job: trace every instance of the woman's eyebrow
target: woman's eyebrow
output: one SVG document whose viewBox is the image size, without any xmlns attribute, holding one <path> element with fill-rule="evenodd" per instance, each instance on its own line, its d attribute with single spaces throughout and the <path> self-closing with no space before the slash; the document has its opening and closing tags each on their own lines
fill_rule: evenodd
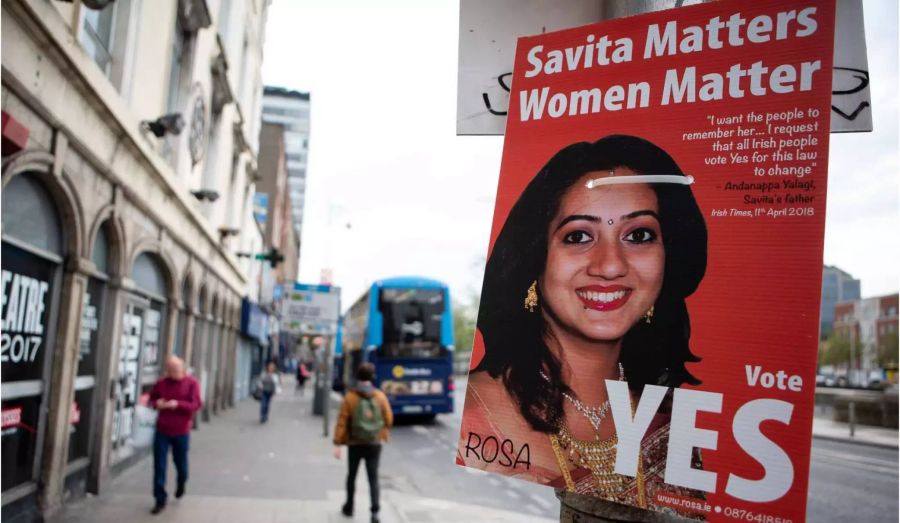
<svg viewBox="0 0 900 523">
<path fill-rule="evenodd" d="M 578 220 L 582 220 L 596 223 L 601 221 L 601 218 L 599 216 L 587 215 L 570 215 L 563 219 L 553 232 L 557 231 L 565 225 L 570 222 Z"/>
<path fill-rule="evenodd" d="M 627 220 L 635 218 L 641 216 L 652 216 L 658 221 L 660 220 L 658 215 L 655 211 L 647 209 L 648 210 L 640 210 L 629 213 L 621 216 L 620 219 L 623 220 Z"/>
</svg>

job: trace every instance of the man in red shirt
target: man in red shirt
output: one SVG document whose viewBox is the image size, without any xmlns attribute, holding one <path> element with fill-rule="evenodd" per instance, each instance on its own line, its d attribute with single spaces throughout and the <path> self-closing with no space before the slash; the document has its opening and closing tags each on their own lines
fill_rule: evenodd
<svg viewBox="0 0 900 523">
<path fill-rule="evenodd" d="M 193 414 L 201 407 L 200 388 L 196 379 L 185 373 L 183 360 L 175 356 L 170 356 L 165 363 L 166 376 L 160 379 L 150 391 L 149 404 L 158 411 L 158 417 L 154 442 L 154 489 L 155 505 L 151 512 L 156 515 L 165 508 L 167 497 L 166 488 L 166 463 L 169 447 L 172 447 L 173 458 L 177 473 L 177 488 L 174 497 L 179 498 L 185 493 L 185 484 L 188 478 L 188 453 L 190 436 L 193 420 Z"/>
</svg>

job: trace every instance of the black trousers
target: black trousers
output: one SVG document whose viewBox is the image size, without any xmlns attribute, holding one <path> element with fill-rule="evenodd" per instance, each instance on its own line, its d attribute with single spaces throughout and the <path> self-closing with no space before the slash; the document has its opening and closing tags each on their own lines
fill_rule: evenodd
<svg viewBox="0 0 900 523">
<path fill-rule="evenodd" d="M 380 510 L 379 499 L 378 467 L 381 453 L 381 445 L 377 444 L 371 445 L 352 445 L 348 446 L 348 473 L 346 485 L 347 493 L 347 499 L 346 506 L 351 509 L 354 503 L 355 481 L 357 473 L 361 460 L 365 460 L 366 470 L 370 489 L 371 507 L 371 512 L 374 514 Z"/>
</svg>

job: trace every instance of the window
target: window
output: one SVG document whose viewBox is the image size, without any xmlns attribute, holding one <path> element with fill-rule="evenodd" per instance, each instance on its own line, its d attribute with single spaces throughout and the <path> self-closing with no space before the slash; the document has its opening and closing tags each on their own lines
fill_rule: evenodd
<svg viewBox="0 0 900 523">
<path fill-rule="evenodd" d="M 173 37 L 170 71 L 167 106 L 168 104 L 168 112 L 180 112 L 179 99 L 179 95 L 181 87 L 181 77 L 186 55 L 185 51 L 186 45 L 186 35 L 182 26 L 180 17 L 176 15 L 176 25 Z"/>
<path fill-rule="evenodd" d="M 290 162 L 302 163 L 306 161 L 306 157 L 305 154 L 297 154 L 293 153 L 287 155 L 287 161 Z"/>
<path fill-rule="evenodd" d="M 438 357 L 445 354 L 445 350 L 440 344 L 442 318 L 445 308 L 443 291 L 436 289 L 382 289 L 379 304 L 379 309 L 383 315 L 383 326 L 384 344 L 382 348 L 386 357 L 416 357 L 421 358 Z"/>
<path fill-rule="evenodd" d="M 219 33 L 227 46 L 230 24 L 232 5 L 231 0 L 223 0 L 220 6 L 219 15 Z"/>
<path fill-rule="evenodd" d="M 111 3 L 101 10 L 96 10 L 84 8 L 80 40 L 83 47 L 105 74 L 109 73 L 112 56 L 112 43 L 115 3 Z"/>
</svg>

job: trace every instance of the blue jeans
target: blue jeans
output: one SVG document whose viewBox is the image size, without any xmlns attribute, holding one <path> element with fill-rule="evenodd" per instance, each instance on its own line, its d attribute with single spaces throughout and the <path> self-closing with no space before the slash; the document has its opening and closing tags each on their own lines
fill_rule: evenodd
<svg viewBox="0 0 900 523">
<path fill-rule="evenodd" d="M 167 499 L 166 486 L 167 459 L 169 447 L 172 447 L 173 459 L 177 473 L 177 485 L 184 485 L 188 478 L 188 454 L 190 438 L 190 434 L 172 436 L 166 435 L 157 431 L 154 440 L 154 485 L 153 492 L 157 505 L 164 505 Z"/>
<path fill-rule="evenodd" d="M 270 392 L 263 391 L 262 395 L 260 399 L 260 418 L 261 422 L 267 421 L 271 399 L 274 393 Z"/>
</svg>

